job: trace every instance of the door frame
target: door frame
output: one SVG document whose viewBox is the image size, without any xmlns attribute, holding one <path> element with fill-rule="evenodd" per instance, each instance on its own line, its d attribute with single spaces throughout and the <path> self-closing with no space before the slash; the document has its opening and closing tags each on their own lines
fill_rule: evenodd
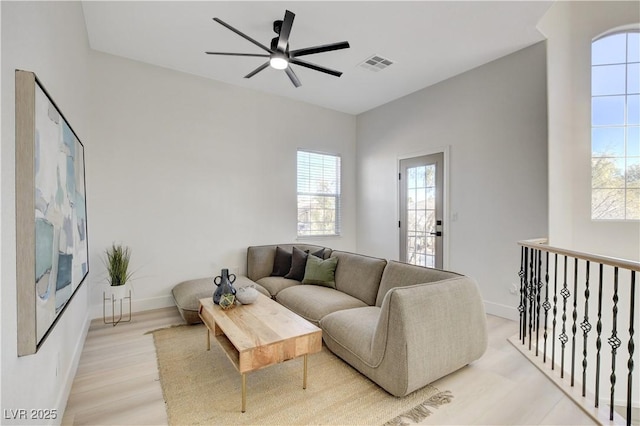
<svg viewBox="0 0 640 426">
<path fill-rule="evenodd" d="M 449 269 L 450 253 L 450 225 L 451 219 L 449 202 L 450 204 L 449 190 L 450 186 L 449 182 L 450 178 L 450 146 L 448 146 L 430 148 L 418 151 L 398 155 L 396 161 L 396 178 L 401 172 L 400 161 L 408 159 L 442 153 L 444 158 L 443 165 L 443 212 L 442 216 L 444 221 L 442 230 L 443 234 L 442 239 L 443 248 L 442 251 L 443 269 Z M 402 182 L 397 179 L 396 192 L 396 208 L 397 224 L 401 219 L 401 202 L 400 198 L 401 190 L 400 186 Z M 396 258 L 400 260 L 400 227 L 396 226 L 396 241 L 398 242 L 396 248 Z"/>
</svg>

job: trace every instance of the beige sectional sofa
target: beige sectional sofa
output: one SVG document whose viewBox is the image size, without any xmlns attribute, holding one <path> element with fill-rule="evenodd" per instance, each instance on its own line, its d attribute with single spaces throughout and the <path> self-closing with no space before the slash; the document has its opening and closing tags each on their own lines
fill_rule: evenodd
<svg viewBox="0 0 640 426">
<path fill-rule="evenodd" d="M 295 244 L 297 248 L 314 253 L 324 248 L 323 258 L 336 257 L 335 288 L 303 284 L 299 281 L 271 275 L 276 257 L 276 246 L 291 251 L 293 244 L 248 247 L 247 255 L 247 276 L 261 292 L 270 294 L 276 301 L 322 328 L 324 342 L 331 351 L 393 395 L 404 396 L 480 358 L 487 348 L 486 319 L 482 300 L 477 285 L 471 278 L 451 272 L 427 268 L 311 245 Z"/>
<path fill-rule="evenodd" d="M 451 272 L 421 267 L 307 244 L 281 244 L 249 247 L 247 251 L 247 277 L 239 276 L 234 284 L 237 288 L 250 285 L 321 328 L 326 346 L 339 357 L 393 395 L 404 396 L 480 358 L 487 348 L 486 319 L 482 300 L 476 284 L 471 278 Z M 273 275 L 277 246 L 290 253 L 294 247 L 325 259 L 337 258 L 335 273 L 335 288 L 318 285 L 303 284 L 298 280 Z M 199 298 L 210 297 L 214 288 L 211 277 L 180 283 L 171 291 L 181 314 L 187 323 L 199 322 L 198 312 Z"/>
</svg>

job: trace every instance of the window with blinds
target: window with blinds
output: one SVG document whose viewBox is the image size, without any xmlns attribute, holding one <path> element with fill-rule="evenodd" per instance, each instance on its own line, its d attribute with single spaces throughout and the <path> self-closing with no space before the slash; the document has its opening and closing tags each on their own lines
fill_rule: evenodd
<svg viewBox="0 0 640 426">
<path fill-rule="evenodd" d="M 327 236 L 333 236 L 340 235 L 340 207 L 341 181 L 340 177 L 341 159 L 338 155 L 325 154 L 301 150 L 297 151 L 297 202 L 298 218 L 297 233 L 298 237 Z"/>
</svg>

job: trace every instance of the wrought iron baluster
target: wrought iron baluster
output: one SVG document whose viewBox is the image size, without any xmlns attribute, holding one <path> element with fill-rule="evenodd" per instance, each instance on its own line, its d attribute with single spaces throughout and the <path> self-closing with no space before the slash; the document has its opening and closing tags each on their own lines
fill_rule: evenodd
<svg viewBox="0 0 640 426">
<path fill-rule="evenodd" d="M 573 302 L 573 310 L 572 317 L 573 321 L 572 330 L 572 348 L 571 371 L 571 386 L 574 387 L 575 367 L 575 347 L 576 343 L 577 321 L 577 292 L 578 270 L 578 260 L 576 257 L 574 260 L 574 279 Z"/>
<path fill-rule="evenodd" d="M 529 350 L 531 350 L 532 345 L 533 323 L 534 325 L 533 318 L 535 312 L 533 307 L 535 299 L 535 288 L 534 284 L 535 280 L 535 271 L 534 264 L 535 252 L 532 248 L 530 255 L 530 264 L 529 266 L 530 270 L 530 274 L 528 286 L 529 292 L 529 346 Z"/>
<path fill-rule="evenodd" d="M 635 271 L 631 271 L 630 296 L 630 303 L 629 338 L 628 347 L 629 357 L 627 365 L 628 369 L 627 382 L 627 414 L 626 416 L 627 424 L 630 425 L 632 416 L 632 375 L 634 367 L 633 357 L 634 349 L 634 343 L 633 339 L 634 333 L 634 320 L 635 298 L 635 293 L 636 275 Z"/>
<path fill-rule="evenodd" d="M 519 339 L 523 341 L 523 317 L 525 309 L 523 298 L 525 291 L 524 289 L 525 285 L 525 268 L 524 261 L 525 252 L 527 248 L 521 246 L 521 262 L 520 269 L 518 274 L 520 279 L 520 302 L 518 307 L 520 323 L 519 334 Z"/>
<path fill-rule="evenodd" d="M 616 362 L 615 362 L 617 351 L 621 344 L 620 340 L 617 336 L 617 317 L 618 309 L 617 305 L 618 301 L 618 267 L 614 267 L 614 283 L 613 306 L 612 313 L 613 311 L 612 334 L 608 341 L 612 349 L 612 359 L 610 381 L 611 385 L 610 394 L 610 420 L 613 420 L 614 412 L 614 400 L 616 377 L 615 370 Z"/>
<path fill-rule="evenodd" d="M 546 361 L 547 349 L 547 341 L 548 333 L 547 329 L 548 323 L 548 312 L 551 307 L 549 300 L 549 286 L 548 288 L 549 280 L 549 252 L 546 252 L 545 271 L 545 300 L 543 304 L 544 312 L 544 346 L 543 363 L 547 362 Z"/>
<path fill-rule="evenodd" d="M 523 291 L 524 289 L 523 298 L 523 315 L 522 344 L 524 345 L 526 341 L 527 331 L 527 317 L 528 295 L 528 265 L 529 249 L 525 247 L 524 262 L 524 279 L 523 277 L 524 282 Z"/>
<path fill-rule="evenodd" d="M 599 407 L 600 373 L 600 363 L 601 357 L 600 353 L 601 349 L 602 315 L 603 284 L 603 264 L 599 264 L 599 281 L 598 304 L 598 319 L 596 328 L 597 330 L 596 346 L 597 350 L 596 361 L 596 378 L 595 401 L 595 407 Z"/>
<path fill-rule="evenodd" d="M 542 260 L 542 254 L 541 250 L 537 250 L 537 260 L 536 283 L 536 345 L 536 357 L 538 356 L 539 344 L 539 335 L 540 319 L 541 297 L 542 282 L 541 278 Z"/>
<path fill-rule="evenodd" d="M 558 301 L 557 292 L 558 268 L 558 256 L 557 252 L 554 256 L 554 285 L 553 308 L 552 335 L 552 354 L 551 367 L 553 371 L 555 368 L 555 349 L 556 331 L 556 327 L 557 319 L 556 321 L 557 311 L 557 299 Z"/>
<path fill-rule="evenodd" d="M 587 340 L 588 334 L 592 327 L 589 321 L 588 311 L 589 303 L 590 292 L 589 288 L 590 268 L 590 261 L 586 261 L 586 274 L 585 289 L 584 296 L 585 294 L 584 316 L 583 321 L 580 325 L 583 332 L 583 360 L 582 365 L 583 369 L 582 378 L 582 396 L 585 397 L 586 393 L 586 380 L 587 358 Z"/>
<path fill-rule="evenodd" d="M 561 378 L 564 378 L 564 364 L 565 346 L 568 341 L 568 337 L 566 333 L 566 319 L 567 317 L 566 312 L 567 304 L 567 300 L 570 296 L 570 292 L 567 286 L 567 257 L 565 254 L 564 259 L 564 272 L 563 287 L 561 291 L 561 294 L 563 298 L 562 328 L 562 331 L 559 337 L 561 344 Z"/>
</svg>

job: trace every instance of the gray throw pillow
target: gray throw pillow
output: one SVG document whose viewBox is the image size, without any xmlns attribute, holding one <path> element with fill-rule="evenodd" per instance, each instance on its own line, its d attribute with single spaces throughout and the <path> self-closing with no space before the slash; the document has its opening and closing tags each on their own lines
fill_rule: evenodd
<svg viewBox="0 0 640 426">
<path fill-rule="evenodd" d="M 308 253 L 309 255 L 309 250 L 304 251 L 297 248 L 298 247 L 293 247 L 292 258 L 291 263 L 291 267 L 289 271 L 285 276 L 285 278 L 301 281 L 304 277 Z M 323 248 L 311 254 L 318 257 L 322 257 L 324 254 L 324 248 Z"/>
<path fill-rule="evenodd" d="M 277 245 L 273 268 L 271 276 L 285 276 L 290 271 L 292 262 L 292 253 L 287 251 Z"/>
<path fill-rule="evenodd" d="M 293 248 L 291 266 L 290 270 L 285 276 L 285 278 L 301 281 L 304 276 L 307 258 L 308 254 L 308 251 L 303 251 L 294 246 Z"/>
</svg>

